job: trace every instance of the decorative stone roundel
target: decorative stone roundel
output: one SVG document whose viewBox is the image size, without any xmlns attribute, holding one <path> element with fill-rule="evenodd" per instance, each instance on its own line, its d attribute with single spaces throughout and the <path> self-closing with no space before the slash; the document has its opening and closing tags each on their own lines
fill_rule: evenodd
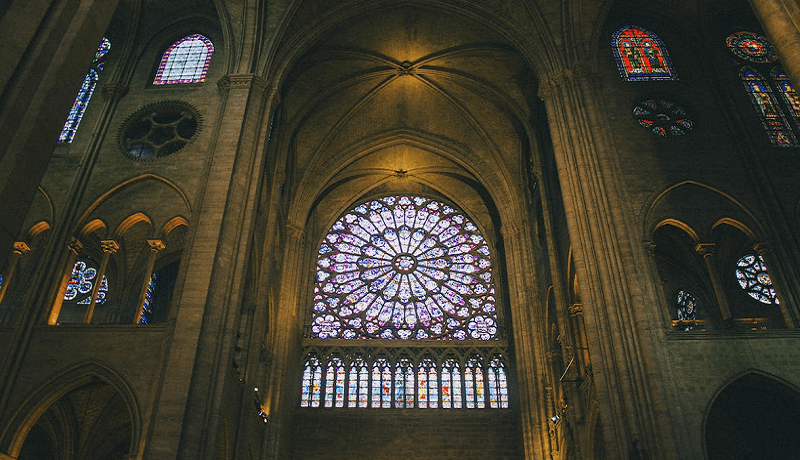
<svg viewBox="0 0 800 460">
<path fill-rule="evenodd" d="M 449 205 L 427 198 L 411 196 L 387 196 L 358 205 L 336 221 L 319 247 L 311 329 L 313 337 L 324 339 L 360 339 L 371 338 L 413 340 L 437 339 L 476 340 L 490 340 L 498 337 L 495 293 L 489 247 L 475 225 L 461 212 Z"/>
<path fill-rule="evenodd" d="M 777 58 L 774 48 L 768 39 L 762 35 L 756 33 L 742 31 L 744 32 L 737 32 L 731 35 L 726 39 L 726 43 L 730 51 L 739 58 L 756 63 L 769 63 L 774 62 Z"/>
<path fill-rule="evenodd" d="M 118 145 L 126 155 L 133 159 L 143 161 L 170 155 L 177 152 L 194 140 L 200 129 L 202 121 L 198 111 L 188 104 L 178 101 L 166 101 L 143 107 L 127 118 L 120 130 L 118 137 Z"/>
<path fill-rule="evenodd" d="M 681 136 L 691 132 L 693 125 L 693 121 L 687 118 L 685 110 L 671 101 L 651 99 L 638 103 L 633 110 L 633 114 L 641 126 L 662 137 L 673 136 Z"/>
</svg>

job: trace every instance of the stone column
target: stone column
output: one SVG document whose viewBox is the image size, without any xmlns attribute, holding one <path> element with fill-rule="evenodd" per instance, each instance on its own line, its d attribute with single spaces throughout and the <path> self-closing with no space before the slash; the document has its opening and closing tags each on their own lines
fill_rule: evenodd
<svg viewBox="0 0 800 460">
<path fill-rule="evenodd" d="M 782 65 L 796 87 L 800 84 L 800 31 L 798 27 L 800 23 L 800 8 L 796 0 L 750 0 L 754 12 L 776 49 Z"/>
<path fill-rule="evenodd" d="M 78 240 L 72 237 L 67 246 L 67 259 L 53 306 L 51 309 L 48 319 L 47 324 L 52 325 L 56 325 L 58 319 L 66 290 L 72 275 L 73 268 L 83 247 L 82 243 Z"/>
<path fill-rule="evenodd" d="M 634 451 L 634 444 L 640 445 L 655 458 L 676 458 L 670 424 L 669 407 L 663 396 L 661 373 L 666 352 L 650 337 L 659 332 L 652 325 L 657 316 L 654 294 L 640 278 L 648 264 L 641 253 L 632 215 L 628 211 L 624 180 L 610 132 L 590 73 L 584 70 L 562 69 L 540 83 L 539 95 L 545 103 L 562 194 L 577 275 L 582 282 L 581 299 L 586 322 L 586 333 L 592 351 L 593 375 L 597 398 L 601 408 L 605 442 L 609 458 L 624 458 Z"/>
<path fill-rule="evenodd" d="M 714 257 L 715 243 L 698 243 L 695 248 L 695 251 L 701 254 L 705 263 L 715 294 L 716 298 L 723 320 L 728 321 L 732 316 L 730 309 L 730 305 L 716 266 Z"/>
<path fill-rule="evenodd" d="M 115 253 L 120 249 L 115 240 L 101 240 L 101 247 L 104 254 L 99 268 L 97 273 L 89 299 L 89 304 L 86 311 L 84 319 L 84 324 L 91 324 L 92 318 L 96 304 L 97 298 L 102 281 L 105 276 L 106 269 L 111 255 Z"/>
<path fill-rule="evenodd" d="M 165 248 L 165 245 L 161 239 L 148 239 L 147 243 L 150 248 L 142 286 L 140 290 L 136 311 L 133 320 L 133 324 L 139 324 L 143 311 L 145 299 L 154 267 L 157 254 Z"/>
<path fill-rule="evenodd" d="M 12 280 L 18 261 L 21 256 L 30 252 L 30 247 L 23 241 L 14 242 L 14 248 L 11 256 L 11 260 L 7 268 L 6 272 L 3 276 L 2 287 L 0 287 L 0 304 L 2 301 Z"/>
<path fill-rule="evenodd" d="M 583 377 L 588 374 L 591 365 L 584 321 L 583 314 L 583 309 L 581 303 L 575 303 L 569 307 L 569 313 L 573 323 L 572 329 L 575 335 L 575 342 L 577 350 L 575 354 L 578 359 L 578 376 Z"/>
</svg>

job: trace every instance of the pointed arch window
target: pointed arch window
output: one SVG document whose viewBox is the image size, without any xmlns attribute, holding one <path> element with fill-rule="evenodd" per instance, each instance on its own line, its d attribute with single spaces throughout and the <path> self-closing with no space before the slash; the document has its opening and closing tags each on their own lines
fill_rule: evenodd
<svg viewBox="0 0 800 460">
<path fill-rule="evenodd" d="M 763 126 L 773 144 L 779 146 L 798 146 L 797 138 L 769 84 L 761 74 L 751 67 L 743 67 L 740 72 L 740 77 L 755 109 L 761 120 Z"/>
<path fill-rule="evenodd" d="M 163 55 L 153 83 L 155 85 L 183 84 L 188 83 L 201 83 L 205 81 L 211 58 L 214 51 L 213 43 L 203 35 L 197 34 L 192 34 L 180 39 L 167 48 Z"/>
<path fill-rule="evenodd" d="M 306 360 L 304 368 L 302 390 L 301 407 L 319 407 L 320 403 L 322 379 L 322 367 L 317 356 L 311 353 Z"/>
<path fill-rule="evenodd" d="M 104 68 L 107 55 L 111 48 L 111 42 L 105 37 L 101 40 L 96 53 L 92 65 L 85 76 L 74 102 L 68 114 L 57 141 L 59 143 L 71 143 L 76 133 L 81 122 L 89 102 L 94 92 L 101 73 Z"/>
<path fill-rule="evenodd" d="M 677 76 L 674 70 L 665 45 L 657 35 L 641 27 L 631 25 L 621 28 L 612 34 L 612 47 L 619 71 L 622 78 L 627 81 L 676 80 Z"/>
</svg>

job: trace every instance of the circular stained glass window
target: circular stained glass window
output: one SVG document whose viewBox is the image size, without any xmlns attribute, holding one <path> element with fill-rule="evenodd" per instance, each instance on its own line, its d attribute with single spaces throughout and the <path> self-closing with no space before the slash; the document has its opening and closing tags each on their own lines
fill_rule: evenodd
<svg viewBox="0 0 800 460">
<path fill-rule="evenodd" d="M 449 205 L 427 198 L 411 196 L 387 196 L 358 205 L 337 220 L 319 248 L 311 330 L 314 337 L 348 339 L 375 338 L 409 340 L 439 339 L 474 340 L 490 340 L 498 337 L 495 293 L 489 247 L 476 226 L 460 211 Z"/>
<path fill-rule="evenodd" d="M 742 59 L 757 63 L 769 63 L 774 62 L 777 58 L 774 48 L 768 39 L 762 35 L 751 32 L 737 32 L 726 38 L 726 43 L 729 49 L 733 54 Z"/>
<path fill-rule="evenodd" d="M 693 121 L 688 118 L 684 109 L 672 102 L 663 100 L 650 99 L 639 103 L 633 108 L 633 114 L 641 126 L 662 137 L 673 136 L 682 136 L 692 131 L 693 125 Z"/>
<path fill-rule="evenodd" d="M 746 291 L 753 298 L 765 304 L 780 304 L 762 256 L 754 254 L 748 254 L 739 259 L 736 265 L 735 275 L 742 289 Z"/>
</svg>

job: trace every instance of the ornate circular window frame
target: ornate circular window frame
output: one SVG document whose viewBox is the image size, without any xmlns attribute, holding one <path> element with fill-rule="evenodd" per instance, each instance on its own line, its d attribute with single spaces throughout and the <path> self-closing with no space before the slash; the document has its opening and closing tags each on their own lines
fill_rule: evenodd
<svg viewBox="0 0 800 460">
<path fill-rule="evenodd" d="M 634 117 L 642 127 L 650 131 L 654 134 L 660 137 L 675 137 L 687 135 L 693 131 L 694 124 L 685 110 L 680 106 L 673 102 L 662 99 L 654 98 L 637 103 L 632 112 Z"/>
<path fill-rule="evenodd" d="M 118 146 L 121 152 L 133 160 L 142 162 L 151 161 L 174 154 L 182 150 L 196 139 L 202 128 L 203 119 L 198 110 L 193 106 L 185 102 L 172 100 L 154 103 L 142 107 L 127 117 L 119 129 L 117 139 Z"/>
</svg>

